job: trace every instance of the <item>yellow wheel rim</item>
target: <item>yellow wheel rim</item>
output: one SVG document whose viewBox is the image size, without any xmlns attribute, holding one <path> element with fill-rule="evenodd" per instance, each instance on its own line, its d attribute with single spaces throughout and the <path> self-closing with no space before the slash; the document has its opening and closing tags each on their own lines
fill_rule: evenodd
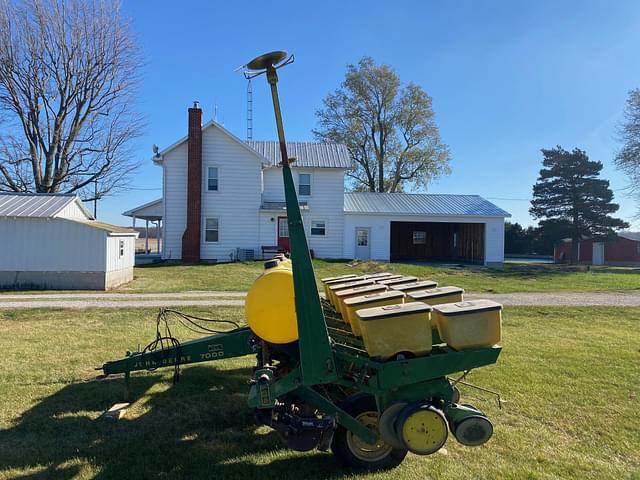
<svg viewBox="0 0 640 480">
<path fill-rule="evenodd" d="M 409 450 L 415 453 L 422 454 L 429 454 L 433 453 L 442 447 L 446 441 L 448 433 L 446 422 L 438 412 L 428 409 L 422 409 L 414 412 L 407 417 L 402 426 L 402 438 Z"/>
<path fill-rule="evenodd" d="M 348 430 L 346 437 L 348 447 L 355 457 L 363 461 L 373 462 L 383 459 L 392 451 L 392 447 L 384 442 L 378 432 L 378 412 L 371 411 L 362 413 L 355 418 L 370 430 L 376 433 L 377 439 L 375 443 L 371 444 L 365 442 Z"/>
</svg>

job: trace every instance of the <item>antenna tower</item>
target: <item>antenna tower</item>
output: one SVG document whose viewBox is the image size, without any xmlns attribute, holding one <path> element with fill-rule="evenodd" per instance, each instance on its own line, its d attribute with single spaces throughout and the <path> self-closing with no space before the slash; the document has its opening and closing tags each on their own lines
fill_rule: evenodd
<svg viewBox="0 0 640 480">
<path fill-rule="evenodd" d="M 252 84 L 251 79 L 248 79 L 247 88 L 247 132 L 246 137 L 247 135 L 247 140 L 252 140 L 253 128 L 253 109 L 252 88 Z"/>
</svg>

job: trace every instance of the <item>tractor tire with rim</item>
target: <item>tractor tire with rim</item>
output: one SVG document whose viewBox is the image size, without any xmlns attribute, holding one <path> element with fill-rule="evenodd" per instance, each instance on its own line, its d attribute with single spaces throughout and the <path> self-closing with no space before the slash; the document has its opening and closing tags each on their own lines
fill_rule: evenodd
<svg viewBox="0 0 640 480">
<path fill-rule="evenodd" d="M 406 457 L 408 450 L 395 448 L 384 443 L 380 436 L 376 445 L 367 444 L 354 434 L 339 424 L 333 436 L 331 449 L 338 462 L 345 466 L 363 470 L 385 470 L 397 467 Z M 340 404 L 341 408 L 359 421 L 377 432 L 378 412 L 374 396 L 358 394 L 347 398 Z"/>
</svg>

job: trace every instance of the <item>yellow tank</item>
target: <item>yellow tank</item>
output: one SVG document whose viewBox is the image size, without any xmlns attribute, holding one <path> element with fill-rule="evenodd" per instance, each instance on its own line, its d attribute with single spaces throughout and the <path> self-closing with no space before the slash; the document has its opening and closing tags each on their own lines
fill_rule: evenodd
<svg viewBox="0 0 640 480">
<path fill-rule="evenodd" d="M 372 284 L 370 285 L 365 285 L 349 289 L 339 290 L 334 293 L 337 303 L 335 308 L 341 315 L 344 322 L 347 322 L 346 313 L 344 302 L 347 298 L 360 296 L 380 292 L 386 291 L 387 287 L 383 285 Z"/>
<path fill-rule="evenodd" d="M 433 313 L 440 337 L 445 342 L 453 349 L 460 350 L 471 348 L 487 348 L 499 343 L 501 339 L 501 315 L 502 305 L 490 300 L 475 300 L 435 305 Z"/>
<path fill-rule="evenodd" d="M 396 304 L 357 310 L 356 314 L 358 318 L 366 351 L 372 357 L 380 357 L 383 361 L 401 353 L 409 353 L 419 357 L 431 352 L 432 347 L 431 316 L 432 307 L 420 302 L 411 302 L 402 304 Z"/>
<path fill-rule="evenodd" d="M 346 279 L 356 278 L 356 275 L 352 274 L 346 274 L 348 275 L 343 275 L 335 277 L 328 277 L 321 279 L 325 293 L 325 297 L 328 301 L 329 297 L 329 285 L 337 283 L 343 283 L 350 280 Z"/>
<path fill-rule="evenodd" d="M 245 314 L 249 327 L 258 337 L 267 342 L 277 344 L 285 344 L 299 340 L 294 296 L 293 275 L 291 270 L 286 264 L 279 262 L 270 268 L 266 268 L 264 273 L 252 284 L 245 301 Z"/>
<path fill-rule="evenodd" d="M 404 303 L 405 293 L 393 290 L 389 290 L 381 293 L 374 293 L 356 297 L 351 297 L 344 300 L 344 308 L 346 313 L 343 317 L 351 327 L 353 334 L 357 336 L 362 336 L 362 331 L 357 316 L 356 312 L 361 309 L 377 307 L 395 304 L 400 304 Z"/>
<path fill-rule="evenodd" d="M 280 261 L 282 266 L 286 266 L 287 268 L 291 268 L 292 263 L 290 258 L 287 257 L 283 255 L 283 258 L 279 258 Z"/>
</svg>

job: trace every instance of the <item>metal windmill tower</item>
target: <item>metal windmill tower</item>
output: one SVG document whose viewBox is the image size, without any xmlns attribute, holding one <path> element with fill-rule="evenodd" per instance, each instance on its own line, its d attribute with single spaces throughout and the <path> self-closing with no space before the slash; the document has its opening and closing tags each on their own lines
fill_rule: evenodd
<svg viewBox="0 0 640 480">
<path fill-rule="evenodd" d="M 252 82 L 250 77 L 247 83 L 247 89 L 246 93 L 247 97 L 247 113 L 246 111 L 247 119 L 247 127 L 246 140 L 252 140 L 253 130 L 253 101 L 252 94 L 253 96 L 252 87 Z"/>
</svg>

